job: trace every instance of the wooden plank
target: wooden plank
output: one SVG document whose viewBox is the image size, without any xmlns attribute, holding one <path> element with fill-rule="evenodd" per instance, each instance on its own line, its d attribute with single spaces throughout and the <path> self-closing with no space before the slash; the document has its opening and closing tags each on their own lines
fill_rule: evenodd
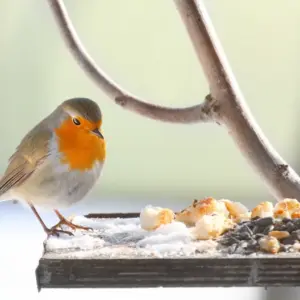
<svg viewBox="0 0 300 300">
<path fill-rule="evenodd" d="M 133 212 L 129 213 L 92 213 L 85 215 L 84 216 L 84 217 L 89 218 L 97 219 L 98 218 L 134 218 L 139 217 L 140 214 L 136 212 Z"/>
<path fill-rule="evenodd" d="M 236 258 L 182 259 L 114 259 L 105 260 L 103 259 L 44 259 L 42 258 L 37 269 L 37 278 L 39 291 L 42 288 L 77 288 L 140 287 L 230 287 L 285 286 L 300 286 L 300 262 L 299 258 Z"/>
<path fill-rule="evenodd" d="M 36 270 L 36 277 L 39 292 L 42 288 L 102 288 L 115 287 L 119 288 L 128 287 L 222 287 L 255 287 L 278 286 L 300 286 L 300 261 L 299 256 L 288 255 L 281 257 L 269 255 L 257 257 L 221 257 L 199 258 L 146 258 L 124 259 L 111 258 L 71 259 L 65 258 L 61 259 L 45 255 L 39 260 L 39 264 Z M 87 214 L 86 218 L 130 218 L 139 216 L 138 213 L 112 213 L 108 214 Z"/>
</svg>

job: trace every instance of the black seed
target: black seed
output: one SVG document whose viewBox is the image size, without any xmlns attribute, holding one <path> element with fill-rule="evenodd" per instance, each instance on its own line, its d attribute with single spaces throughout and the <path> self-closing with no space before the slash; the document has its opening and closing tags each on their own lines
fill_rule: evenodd
<svg viewBox="0 0 300 300">
<path fill-rule="evenodd" d="M 232 235 L 231 234 L 230 239 L 233 245 L 233 243 L 239 243 L 240 241 L 240 240 L 237 235 Z"/>
<path fill-rule="evenodd" d="M 292 230 L 291 235 L 295 236 L 298 235 L 299 231 L 300 233 L 300 230 L 298 229 L 293 231 Z"/>
<path fill-rule="evenodd" d="M 265 226 L 260 226 L 256 225 L 253 229 L 253 234 L 263 233 L 264 229 L 265 231 Z"/>
<path fill-rule="evenodd" d="M 288 237 L 281 240 L 281 243 L 284 245 L 293 245 L 297 239 L 296 237 L 291 235 L 291 236 Z"/>
<path fill-rule="evenodd" d="M 252 230 L 246 225 L 243 225 L 237 229 L 237 234 L 238 232 L 237 238 L 240 239 L 250 239 L 253 234 Z"/>
<path fill-rule="evenodd" d="M 247 225 L 249 224 L 245 224 L 241 226 L 239 230 L 239 232 L 243 233 L 247 233 L 251 235 L 253 235 L 253 233 L 249 226 Z"/>
<path fill-rule="evenodd" d="M 222 239 L 218 242 L 222 245 L 227 246 L 231 246 L 232 244 L 232 240 L 229 238 L 224 238 Z"/>
<path fill-rule="evenodd" d="M 282 220 L 282 223 L 287 223 L 291 221 L 291 219 L 289 218 L 284 217 Z"/>
<path fill-rule="evenodd" d="M 220 239 L 219 243 L 226 246 L 230 246 L 232 245 L 240 242 L 240 239 L 237 234 L 233 233 L 232 234 L 225 236 L 224 237 Z"/>
<path fill-rule="evenodd" d="M 291 247 L 290 245 L 281 245 L 280 250 L 280 251 L 285 252 L 289 252 L 289 251 Z"/>
<path fill-rule="evenodd" d="M 251 230 L 255 227 L 250 228 L 250 226 L 248 226 L 246 227 L 249 234 L 252 235 L 253 235 L 253 231 Z"/>
<path fill-rule="evenodd" d="M 300 220 L 298 217 L 297 219 L 293 219 L 292 221 L 296 228 L 299 229 L 300 229 Z"/>
<path fill-rule="evenodd" d="M 238 244 L 235 244 L 231 245 L 228 249 L 228 253 L 230 254 L 234 254 L 236 251 L 238 247 Z"/>
<path fill-rule="evenodd" d="M 267 235 L 268 233 L 274 229 L 274 226 L 272 225 L 270 225 L 264 228 L 266 229 L 263 230 L 263 234 Z"/>
<path fill-rule="evenodd" d="M 290 233 L 295 230 L 296 230 L 296 226 L 291 222 L 287 222 L 289 223 L 286 223 L 286 230 Z"/>
<path fill-rule="evenodd" d="M 264 217 L 266 218 L 261 218 L 255 221 L 255 225 L 260 226 L 265 226 L 263 227 L 267 226 L 275 224 L 274 223 L 274 219 L 271 217 Z"/>
<path fill-rule="evenodd" d="M 254 237 L 256 240 L 261 238 L 264 237 L 265 237 L 265 235 L 261 233 L 257 233 L 257 235 L 256 233 Z"/>
<path fill-rule="evenodd" d="M 294 239 L 299 241 L 300 239 L 300 230 L 298 230 L 300 229 L 296 230 L 292 232 L 291 233 L 291 237 Z"/>
<path fill-rule="evenodd" d="M 274 226 L 274 230 L 279 231 L 288 231 L 287 226 L 288 225 L 284 224 L 276 223 Z"/>
<path fill-rule="evenodd" d="M 248 242 L 247 247 L 246 249 L 250 251 L 255 252 L 258 248 L 258 244 L 256 240 L 252 240 Z"/>
<path fill-rule="evenodd" d="M 253 229 L 255 225 L 254 222 L 255 221 L 247 221 L 244 223 L 240 225 L 245 226 L 247 226 L 251 231 Z"/>
<path fill-rule="evenodd" d="M 249 240 L 253 237 L 252 236 L 249 232 L 243 232 L 245 233 L 241 233 L 240 236 L 241 240 Z"/>
</svg>

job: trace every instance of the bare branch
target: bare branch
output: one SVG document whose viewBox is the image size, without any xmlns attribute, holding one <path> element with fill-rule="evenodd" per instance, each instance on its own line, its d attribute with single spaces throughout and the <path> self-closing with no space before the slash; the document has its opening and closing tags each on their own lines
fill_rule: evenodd
<svg viewBox="0 0 300 300">
<path fill-rule="evenodd" d="M 73 26 L 63 3 L 63 1 L 57 0 L 48 0 L 54 16 L 64 40 L 66 44 L 75 58 L 87 75 L 91 77 L 104 93 L 110 98 L 114 100 L 119 105 L 128 110 L 139 114 L 149 118 L 166 122 L 179 123 L 186 123 L 205 122 L 212 121 L 209 113 L 211 104 L 207 102 L 197 105 L 185 108 L 171 108 L 155 105 L 145 102 L 121 88 L 121 87 L 110 78 L 100 69 L 87 52 L 81 42 Z"/>
<path fill-rule="evenodd" d="M 200 0 L 174 0 L 177 8 L 193 44 L 197 55 L 209 83 L 211 95 L 207 96 L 204 103 L 196 106 L 185 108 L 171 108 L 153 105 L 145 102 L 130 94 L 115 83 L 101 70 L 87 53 L 80 41 L 70 21 L 62 1 L 58 0 L 48 0 L 63 38 L 71 52 L 83 69 L 109 97 L 124 108 L 131 111 L 150 118 L 162 121 L 177 123 L 185 123 L 215 121 L 224 125 L 243 154 L 269 188 L 272 194 L 278 199 L 289 197 L 300 199 L 300 178 L 296 173 L 279 155 L 271 145 L 255 121 L 246 103 L 230 68 L 210 20 L 203 4 Z"/>
<path fill-rule="evenodd" d="M 222 124 L 224 124 L 231 135 L 234 141 L 241 151 L 261 177 L 269 188 L 271 192 L 278 200 L 287 197 L 295 198 L 300 200 L 300 178 L 296 173 L 279 155 L 269 142 L 255 121 L 246 103 L 230 68 L 209 18 L 203 2 L 199 0 L 173 0 L 185 25 L 210 86 L 212 96 L 220 106 L 219 116 Z"/>
</svg>

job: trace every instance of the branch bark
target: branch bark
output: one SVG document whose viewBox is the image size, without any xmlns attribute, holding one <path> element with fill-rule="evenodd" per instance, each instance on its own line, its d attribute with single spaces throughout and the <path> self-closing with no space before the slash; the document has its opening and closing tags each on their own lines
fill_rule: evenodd
<svg viewBox="0 0 300 300">
<path fill-rule="evenodd" d="M 272 146 L 259 127 L 251 113 L 247 105 L 231 70 L 225 56 L 210 20 L 208 14 L 202 1 L 196 0 L 174 0 L 175 4 L 190 37 L 199 60 L 209 83 L 211 95 L 219 105 L 220 110 L 219 112 L 220 122 L 225 126 L 242 153 L 268 187 L 273 196 L 279 199 L 290 197 L 295 198 L 300 200 L 300 179 L 296 172 L 284 161 Z"/>
<path fill-rule="evenodd" d="M 106 95 L 116 103 L 126 109 L 144 116 L 150 118 L 166 122 L 181 123 L 207 122 L 212 121 L 222 124 L 227 130 L 242 153 L 269 189 L 272 195 L 278 199 L 290 197 L 300 199 L 300 179 L 296 172 L 280 156 L 268 141 L 255 121 L 247 105 L 231 70 L 202 1 L 194 0 L 173 0 L 189 35 L 210 87 L 210 93 L 202 104 L 184 108 L 171 108 L 150 104 L 127 92 L 109 78 L 97 65 L 88 54 L 81 43 L 72 24 L 62 1 L 58 0 L 48 0 L 57 24 L 64 40 L 69 49 L 82 68 L 95 82 Z"/>
</svg>

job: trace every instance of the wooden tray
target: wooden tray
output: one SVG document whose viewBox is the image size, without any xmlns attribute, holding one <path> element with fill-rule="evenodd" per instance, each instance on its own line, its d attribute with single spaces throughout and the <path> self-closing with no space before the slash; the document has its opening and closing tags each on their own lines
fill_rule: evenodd
<svg viewBox="0 0 300 300">
<path fill-rule="evenodd" d="M 164 258 L 126 259 L 57 259 L 49 257 L 42 257 L 36 270 L 37 287 L 39 291 L 43 288 L 128 288 L 155 287 L 256 287 L 279 286 L 300 286 L 300 260 L 299 256 L 277 257 L 275 254 L 274 257 L 269 257 L 216 258 L 181 258 L 169 259 Z M 108 214 L 89 214 L 84 217 L 88 218 L 129 218 L 138 217 L 139 213 L 110 213 Z"/>
</svg>

